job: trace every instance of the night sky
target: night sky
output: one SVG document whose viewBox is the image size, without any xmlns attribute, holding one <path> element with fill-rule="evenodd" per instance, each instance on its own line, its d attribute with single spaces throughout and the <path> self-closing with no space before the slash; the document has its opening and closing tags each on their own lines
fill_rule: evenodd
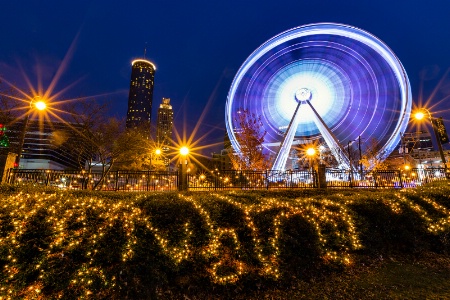
<svg viewBox="0 0 450 300">
<path fill-rule="evenodd" d="M 61 90 L 78 80 L 77 84 L 63 94 L 64 99 L 82 96 L 91 96 L 102 101 L 111 101 L 111 114 L 123 119 L 126 115 L 128 93 L 132 59 L 143 57 L 145 46 L 147 50 L 146 58 L 155 63 L 156 69 L 152 117 L 156 120 L 156 111 L 163 96 L 171 98 L 178 130 L 186 123 L 188 135 L 206 107 L 206 112 L 199 135 L 212 129 L 205 142 L 224 141 L 224 108 L 231 81 L 242 63 L 258 46 L 278 33 L 300 25 L 318 22 L 336 22 L 356 26 L 373 34 L 386 43 L 400 59 L 408 74 L 411 83 L 414 103 L 418 103 L 421 95 L 427 99 L 450 66 L 450 1 L 393 0 L 363 1 L 284 0 L 276 1 L 233 0 L 221 1 L 170 1 L 164 0 L 128 1 L 101 0 L 91 1 L 38 1 L 25 0 L 21 1 L 3 1 L 0 8 L 0 76 L 27 91 L 22 71 L 35 83 L 39 72 L 43 78 L 44 86 L 48 85 L 69 52 L 65 66 L 55 91 Z M 450 75 L 446 75 L 432 101 L 436 103 L 450 93 Z M 450 109 L 450 98 L 432 109 L 446 120 L 447 129 L 450 129 L 450 118 L 445 110 Z M 421 81 L 424 87 L 421 93 Z"/>
</svg>

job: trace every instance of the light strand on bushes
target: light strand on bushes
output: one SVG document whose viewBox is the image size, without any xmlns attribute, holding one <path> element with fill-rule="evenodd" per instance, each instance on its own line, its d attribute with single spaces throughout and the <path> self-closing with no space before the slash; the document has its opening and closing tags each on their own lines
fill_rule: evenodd
<svg viewBox="0 0 450 300">
<path fill-rule="evenodd" d="M 244 275 L 252 272 L 275 279 L 281 277 L 280 264 L 284 224 L 294 218 L 302 218 L 311 227 L 318 241 L 318 250 L 324 261 L 345 264 L 351 264 L 351 252 L 362 247 L 350 207 L 356 201 L 345 195 L 337 195 L 336 199 L 298 198 L 291 200 L 260 197 L 250 202 L 239 200 L 239 193 L 215 194 L 209 195 L 208 201 L 204 199 L 204 194 L 178 195 L 179 200 L 190 204 L 195 213 L 179 224 L 180 232 L 172 233 L 170 228 L 156 227 L 152 215 L 135 205 L 143 196 L 137 194 L 135 199 L 110 201 L 99 197 L 76 196 L 62 192 L 56 193 L 19 193 L 6 197 L 1 201 L 2 216 L 10 221 L 1 224 L 3 229 L 11 225 L 7 235 L 0 236 L 0 244 L 6 263 L 1 271 L 4 279 L 0 283 L 0 299 L 39 298 L 46 283 L 54 274 L 53 263 L 61 263 L 76 253 L 82 257 L 82 262 L 72 274 L 70 280 L 70 288 L 78 293 L 81 298 L 92 297 L 92 285 L 114 287 L 122 280 L 108 271 L 99 259 L 109 251 L 118 256 L 118 265 L 127 263 L 135 257 L 136 248 L 141 242 L 136 232 L 137 225 L 146 229 L 155 239 L 162 253 L 178 265 L 199 255 L 205 260 L 212 279 L 215 283 L 226 284 L 236 282 Z M 420 216 L 430 233 L 437 234 L 450 230 L 450 210 L 427 196 L 421 196 L 414 190 L 395 192 L 393 197 L 379 197 L 375 200 L 389 207 L 393 213 L 399 214 L 409 208 Z M 240 234 L 241 225 L 221 227 L 212 216 L 211 204 L 221 200 L 242 213 L 242 224 L 250 235 L 249 240 L 244 243 Z M 46 235 L 47 246 L 35 246 L 31 265 L 24 266 L 19 254 L 31 229 Z M 195 245 L 195 227 L 191 219 L 196 217 L 200 217 L 206 231 L 206 241 L 200 246 Z M 25 268 L 31 267 L 38 272 L 36 280 L 23 287 L 14 285 Z M 258 218 L 265 215 L 270 216 L 267 232 L 258 223 Z M 120 249 L 109 249 L 109 240 L 119 238 Z M 250 255 L 256 259 L 256 264 L 251 266 L 243 259 L 242 255 Z M 66 291 L 60 291 L 58 297 L 64 300 Z M 40 228 L 30 228 L 31 224 L 39 224 Z"/>
</svg>

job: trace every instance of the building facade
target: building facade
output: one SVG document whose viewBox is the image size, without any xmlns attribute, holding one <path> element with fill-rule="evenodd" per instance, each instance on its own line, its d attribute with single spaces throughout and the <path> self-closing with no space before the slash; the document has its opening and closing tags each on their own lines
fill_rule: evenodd
<svg viewBox="0 0 450 300">
<path fill-rule="evenodd" d="M 26 126 L 22 153 L 19 168 L 24 169 L 28 169 L 79 170 L 84 168 L 85 163 L 88 159 L 88 152 L 84 150 L 85 144 L 79 133 L 82 129 L 81 125 L 58 122 L 51 122 L 47 121 L 41 122 L 37 120 L 30 120 Z M 6 147 L 0 147 L 0 154 L 15 153 L 19 153 L 21 133 L 24 131 L 25 121 L 19 121 L 10 126 L 6 131 L 10 144 Z"/>
<path fill-rule="evenodd" d="M 173 110 L 170 104 L 170 98 L 163 98 L 158 110 L 157 123 L 157 131 L 156 138 L 157 144 L 161 146 L 163 150 L 168 150 L 168 146 L 172 144 L 173 122 Z"/>
<path fill-rule="evenodd" d="M 126 123 L 126 128 L 140 128 L 144 130 L 149 138 L 150 134 L 151 118 L 154 82 L 155 68 L 153 63 L 144 59 L 137 59 L 132 62 L 132 68 L 130 85 L 128 103 L 128 107 Z"/>
<path fill-rule="evenodd" d="M 172 144 L 173 122 L 173 110 L 170 104 L 170 98 L 163 98 L 158 110 L 156 129 L 156 140 L 158 147 L 160 147 L 162 151 L 162 158 L 167 169 L 169 169 L 170 160 L 167 154 L 168 154 L 169 148 Z"/>
</svg>

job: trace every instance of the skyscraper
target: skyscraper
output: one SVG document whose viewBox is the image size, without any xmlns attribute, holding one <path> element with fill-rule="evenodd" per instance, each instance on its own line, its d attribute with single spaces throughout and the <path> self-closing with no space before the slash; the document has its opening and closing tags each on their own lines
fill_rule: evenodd
<svg viewBox="0 0 450 300">
<path fill-rule="evenodd" d="M 151 117 L 154 81 L 155 67 L 153 63 L 144 59 L 137 59 L 132 62 L 132 69 L 130 87 L 129 91 L 128 106 L 126 125 L 127 128 L 142 128 L 149 136 L 150 134 Z"/>
<path fill-rule="evenodd" d="M 163 151 L 167 151 L 172 139 L 173 123 L 173 112 L 172 107 L 170 104 L 170 98 L 163 98 L 158 110 L 157 123 L 157 132 L 156 139 L 158 144 L 162 147 Z"/>
</svg>

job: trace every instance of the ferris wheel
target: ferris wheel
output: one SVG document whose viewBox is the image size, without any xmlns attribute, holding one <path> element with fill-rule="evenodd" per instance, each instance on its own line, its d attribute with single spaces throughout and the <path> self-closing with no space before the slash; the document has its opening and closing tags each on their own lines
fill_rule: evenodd
<svg viewBox="0 0 450 300">
<path fill-rule="evenodd" d="M 317 23 L 290 29 L 272 38 L 263 44 L 250 55 L 238 71 L 232 83 L 228 96 L 225 115 L 227 131 L 234 149 L 239 154 L 241 149 L 236 137 L 241 128 L 235 116 L 240 110 L 245 109 L 259 116 L 267 133 L 263 146 L 265 151 L 270 153 L 273 158 L 272 170 L 284 170 L 293 145 L 316 140 L 324 141 L 342 168 L 351 168 L 351 162 L 345 154 L 345 144 L 362 136 L 365 140 L 375 139 L 379 145 L 378 159 L 384 159 L 391 153 L 400 141 L 400 136 L 407 126 L 411 109 L 411 90 L 408 77 L 400 61 L 386 44 L 368 32 L 348 25 L 329 23 Z"/>
</svg>

